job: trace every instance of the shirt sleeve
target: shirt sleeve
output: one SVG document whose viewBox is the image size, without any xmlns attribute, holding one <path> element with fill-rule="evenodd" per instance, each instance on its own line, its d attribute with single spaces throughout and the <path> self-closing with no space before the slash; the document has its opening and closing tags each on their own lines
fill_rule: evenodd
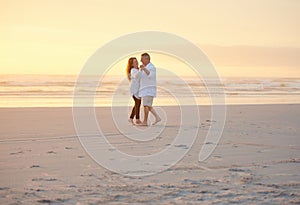
<svg viewBox="0 0 300 205">
<path fill-rule="evenodd" d="M 132 69 L 131 72 L 131 79 L 139 79 L 140 77 L 140 71 L 136 70 L 137 69 Z"/>
<path fill-rule="evenodd" d="M 156 73 L 156 70 L 154 66 L 148 66 L 150 67 L 146 69 L 151 73 L 149 73 L 148 78 L 152 78 L 155 77 Z"/>
</svg>

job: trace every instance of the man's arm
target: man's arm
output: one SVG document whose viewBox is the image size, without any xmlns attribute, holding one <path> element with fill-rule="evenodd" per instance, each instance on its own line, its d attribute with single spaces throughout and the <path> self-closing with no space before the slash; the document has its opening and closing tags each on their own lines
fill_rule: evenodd
<svg viewBox="0 0 300 205">
<path fill-rule="evenodd" d="M 155 67 L 152 67 L 152 66 L 148 68 L 146 68 L 146 67 L 142 65 L 141 68 L 141 70 L 145 72 L 148 78 L 150 78 L 155 77 L 156 73 L 156 71 Z"/>
<path fill-rule="evenodd" d="M 141 65 L 140 67 L 142 71 L 144 71 L 148 77 L 150 75 L 150 71 L 145 67 L 147 66 Z"/>
</svg>

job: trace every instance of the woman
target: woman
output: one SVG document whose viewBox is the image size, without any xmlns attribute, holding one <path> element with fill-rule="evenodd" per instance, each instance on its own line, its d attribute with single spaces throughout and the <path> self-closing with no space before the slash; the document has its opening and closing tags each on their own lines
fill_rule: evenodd
<svg viewBox="0 0 300 205">
<path fill-rule="evenodd" d="M 140 73 L 138 67 L 138 62 L 136 58 L 134 57 L 130 57 L 132 58 L 129 58 L 126 70 L 127 77 L 130 82 L 130 92 L 132 97 L 133 97 L 135 104 L 132 110 L 129 121 L 130 122 L 133 124 L 134 124 L 134 120 L 133 122 L 134 116 L 136 120 L 135 124 L 139 124 L 141 123 L 139 113 L 140 115 L 140 111 L 141 99 L 138 94 L 140 85 Z"/>
</svg>

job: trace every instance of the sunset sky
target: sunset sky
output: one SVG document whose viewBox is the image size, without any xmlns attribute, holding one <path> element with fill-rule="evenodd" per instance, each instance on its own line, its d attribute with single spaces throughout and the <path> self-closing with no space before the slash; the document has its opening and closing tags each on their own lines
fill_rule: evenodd
<svg viewBox="0 0 300 205">
<path fill-rule="evenodd" d="M 228 0 L 224 1 L 214 0 L 189 0 L 183 1 L 165 0 L 138 1 L 70 0 L 0 0 L 0 74 L 78 74 L 86 61 L 99 47 L 112 40 L 123 35 L 135 32 L 149 30 L 162 31 L 176 34 L 196 44 L 205 52 L 215 65 L 218 72 L 221 76 L 234 76 L 251 77 L 255 76 L 268 77 L 300 77 L 300 0 Z M 164 58 L 158 58 L 154 64 L 159 64 Z M 179 68 L 175 68 L 178 73 L 184 72 Z"/>
</svg>

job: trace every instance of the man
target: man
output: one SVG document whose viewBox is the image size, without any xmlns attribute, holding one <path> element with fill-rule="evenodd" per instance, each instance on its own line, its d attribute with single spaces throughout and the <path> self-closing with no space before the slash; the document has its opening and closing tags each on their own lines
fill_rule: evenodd
<svg viewBox="0 0 300 205">
<path fill-rule="evenodd" d="M 148 126 L 148 119 L 149 111 L 153 114 L 155 118 L 155 122 L 151 125 L 154 125 L 161 121 L 161 119 L 156 112 L 152 106 L 153 102 L 153 98 L 156 97 L 156 69 L 154 65 L 150 62 L 150 55 L 147 53 L 145 53 L 141 55 L 141 61 L 143 65 L 140 66 L 141 72 L 140 85 L 139 96 L 142 97 L 142 101 L 144 108 L 144 118 L 143 122 L 138 125 L 147 126 Z"/>
</svg>

